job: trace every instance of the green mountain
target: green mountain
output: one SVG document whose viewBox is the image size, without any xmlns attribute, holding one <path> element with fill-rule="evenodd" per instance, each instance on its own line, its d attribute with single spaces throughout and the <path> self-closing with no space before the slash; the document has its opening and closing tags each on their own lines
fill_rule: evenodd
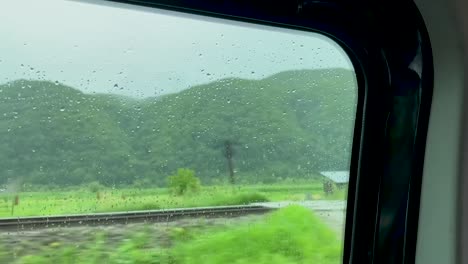
<svg viewBox="0 0 468 264">
<path fill-rule="evenodd" d="M 130 184 L 143 179 L 161 185 L 165 183 L 165 178 L 179 168 L 192 168 L 206 184 L 228 180 L 228 170 L 225 152 L 227 143 L 231 148 L 236 180 L 240 182 L 266 182 L 281 178 L 310 177 L 320 170 L 344 170 L 349 166 L 349 161 L 356 97 L 355 75 L 352 71 L 341 69 L 322 70 L 303 70 L 283 72 L 261 80 L 250 80 L 229 78 L 190 88 L 181 92 L 164 96 L 139 100 L 115 95 L 101 94 L 85 94 L 64 84 L 41 81 L 17 80 L 0 86 L 0 161 L 0 184 L 16 178 L 28 184 L 76 185 L 97 180 L 106 185 Z"/>
</svg>

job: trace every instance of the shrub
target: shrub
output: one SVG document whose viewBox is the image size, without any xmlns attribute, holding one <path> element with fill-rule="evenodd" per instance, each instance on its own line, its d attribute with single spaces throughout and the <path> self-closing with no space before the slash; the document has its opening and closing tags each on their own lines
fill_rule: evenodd
<svg viewBox="0 0 468 264">
<path fill-rule="evenodd" d="M 265 195 L 258 193 L 241 193 L 236 195 L 233 197 L 229 197 L 228 199 L 220 200 L 223 201 L 218 204 L 220 205 L 247 205 L 252 203 L 261 202 L 268 202 L 269 200 Z"/>
<path fill-rule="evenodd" d="M 199 191 L 200 187 L 200 180 L 195 176 L 195 172 L 189 169 L 179 168 L 176 175 L 172 175 L 168 177 L 168 185 L 170 189 L 174 194 L 179 195 L 183 195 L 189 192 L 195 193 Z"/>
</svg>

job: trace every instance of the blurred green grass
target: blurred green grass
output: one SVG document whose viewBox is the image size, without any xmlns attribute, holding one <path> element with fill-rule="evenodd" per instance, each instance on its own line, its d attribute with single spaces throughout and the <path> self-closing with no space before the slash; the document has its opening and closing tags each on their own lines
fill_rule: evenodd
<svg viewBox="0 0 468 264">
<path fill-rule="evenodd" d="M 33 216 L 90 213 L 159 209 L 230 205 L 242 205 L 255 202 L 276 201 L 298 201 L 305 200 L 307 196 L 315 200 L 344 200 L 346 196 L 346 190 L 336 190 L 334 194 L 326 196 L 323 192 L 321 183 L 310 183 L 306 184 L 274 184 L 223 186 L 204 186 L 199 193 L 180 196 L 173 195 L 165 188 L 155 188 L 143 189 L 133 188 L 111 189 L 101 189 L 98 194 L 85 189 L 79 189 L 63 191 L 22 192 L 17 194 L 19 198 L 19 204 L 15 206 L 12 214 L 12 203 L 14 195 L 0 194 L 0 217 Z"/>
<path fill-rule="evenodd" d="M 170 247 L 156 246 L 151 243 L 153 234 L 143 231 L 131 234 L 117 247 L 110 248 L 106 243 L 106 236 L 102 233 L 97 235 L 94 241 L 81 247 L 74 247 L 50 244 L 38 254 L 33 254 L 20 257 L 16 262 L 23 264 L 61 263 L 65 264 L 72 263 L 94 264 L 101 263 L 151 264 L 223 264 L 227 263 L 244 264 L 256 263 L 261 264 L 294 264 L 305 263 L 328 264 L 341 263 L 342 242 L 311 210 L 298 206 L 290 206 L 269 214 L 261 221 L 225 227 L 214 227 L 206 226 L 201 229 L 194 230 L 182 228 L 173 228 L 171 234 L 172 242 Z"/>
</svg>

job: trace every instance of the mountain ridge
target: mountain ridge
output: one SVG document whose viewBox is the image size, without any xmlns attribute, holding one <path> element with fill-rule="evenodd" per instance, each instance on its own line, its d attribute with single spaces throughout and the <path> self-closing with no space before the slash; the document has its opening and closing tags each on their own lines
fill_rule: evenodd
<svg viewBox="0 0 468 264">
<path fill-rule="evenodd" d="M 323 70 L 300 70 L 283 72 L 258 80 L 250 80 L 238 78 L 226 78 L 205 84 L 195 86 L 177 93 L 140 99 L 109 94 L 87 94 L 61 83 L 29 80 L 19 80 L 0 85 L 0 123 L 1 149 L 0 158 L 8 164 L 0 169 L 0 184 L 17 177 L 30 184 L 72 185 L 95 181 L 108 185 L 130 184 L 143 179 L 163 186 L 165 178 L 178 168 L 185 167 L 193 169 L 206 184 L 227 180 L 226 158 L 223 152 L 224 144 L 229 141 L 233 146 L 236 176 L 240 182 L 264 182 L 279 178 L 307 177 L 321 170 L 340 170 L 348 167 L 356 98 L 355 77 L 352 71 L 344 69 L 328 69 Z"/>
</svg>

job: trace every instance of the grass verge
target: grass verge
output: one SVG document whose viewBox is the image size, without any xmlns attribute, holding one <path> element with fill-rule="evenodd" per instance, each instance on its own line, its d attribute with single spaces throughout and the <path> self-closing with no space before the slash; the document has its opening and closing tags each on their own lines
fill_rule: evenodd
<svg viewBox="0 0 468 264">
<path fill-rule="evenodd" d="M 106 247 L 106 239 L 104 235 L 98 235 L 93 243 L 89 243 L 81 248 L 65 246 L 50 246 L 42 250 L 40 254 L 23 256 L 16 262 L 23 264 L 61 263 L 65 264 L 72 263 L 94 264 L 101 263 L 154 264 L 223 264 L 227 263 L 244 264 L 250 263 L 265 264 L 294 264 L 304 263 L 331 264 L 340 263 L 342 244 L 331 230 L 308 209 L 298 206 L 290 206 L 269 214 L 264 220 L 250 224 L 234 225 L 227 227 L 207 227 L 193 231 L 180 228 L 173 228 L 171 247 L 156 246 L 151 243 L 153 234 L 146 232 L 138 232 L 123 240 L 120 246 L 112 248 Z"/>
<path fill-rule="evenodd" d="M 34 216 L 91 213 L 159 209 L 193 207 L 231 205 L 241 205 L 255 202 L 276 201 L 302 201 L 307 199 L 320 200 L 324 199 L 331 200 L 344 200 L 346 196 L 345 190 L 337 190 L 332 196 L 323 194 L 320 183 L 307 184 L 238 185 L 234 187 L 230 186 L 207 186 L 202 188 L 199 193 L 179 196 L 172 195 L 166 188 L 159 188 L 139 189 L 135 188 L 113 189 L 102 189 L 98 192 L 94 193 L 88 190 L 49 191 L 41 192 L 24 192 L 18 194 L 19 203 L 12 208 L 15 195 L 0 194 L 0 217 Z"/>
</svg>

